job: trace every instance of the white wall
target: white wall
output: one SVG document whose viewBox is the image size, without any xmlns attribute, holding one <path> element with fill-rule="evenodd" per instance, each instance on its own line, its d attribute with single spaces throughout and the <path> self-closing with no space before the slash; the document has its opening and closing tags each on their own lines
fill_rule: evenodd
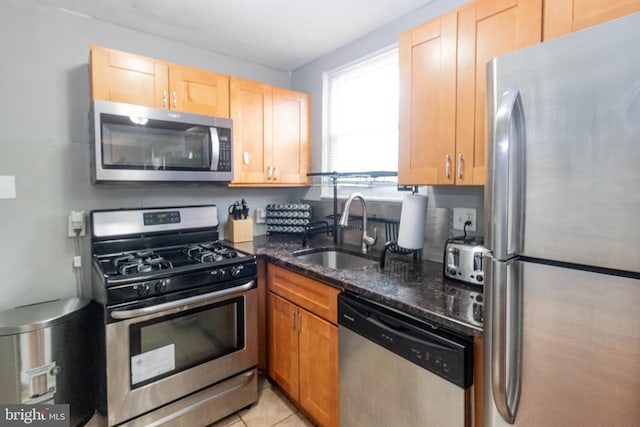
<svg viewBox="0 0 640 427">
<path fill-rule="evenodd" d="M 37 5 L 31 0 L 1 0 L 0 5 L 0 95 L 0 175 L 15 176 L 17 199 L 0 199 L 0 310 L 37 302 L 74 296 L 76 287 L 72 262 L 75 251 L 73 239 L 66 237 L 69 210 L 82 210 L 217 203 L 223 211 L 235 200 L 243 197 L 254 207 L 264 206 L 272 201 L 279 203 L 298 200 L 300 190 L 266 189 L 230 189 L 224 186 L 202 185 L 95 185 L 90 184 L 88 115 L 90 102 L 88 57 L 90 44 L 95 44 L 285 87 L 289 86 L 290 74 L 193 47 Z M 85 288 L 89 278 L 89 237 L 84 237 L 82 243 Z M 265 234 L 264 226 L 254 226 L 255 234 Z M 219 220 L 226 221 L 222 212 Z"/>
</svg>

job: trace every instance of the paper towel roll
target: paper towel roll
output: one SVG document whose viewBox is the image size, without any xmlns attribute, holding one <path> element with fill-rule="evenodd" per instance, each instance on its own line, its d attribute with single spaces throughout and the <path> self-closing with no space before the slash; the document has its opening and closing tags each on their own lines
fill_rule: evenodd
<svg viewBox="0 0 640 427">
<path fill-rule="evenodd" d="M 414 194 L 405 194 L 402 205 L 398 238 L 397 245 L 403 248 L 416 250 L 423 248 L 424 240 L 424 233 L 427 209 L 428 198 L 426 195 Z"/>
</svg>

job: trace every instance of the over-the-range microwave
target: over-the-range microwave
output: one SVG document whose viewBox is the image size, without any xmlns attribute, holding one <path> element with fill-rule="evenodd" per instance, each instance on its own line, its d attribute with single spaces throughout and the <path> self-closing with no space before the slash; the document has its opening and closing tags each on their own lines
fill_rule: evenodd
<svg viewBox="0 0 640 427">
<path fill-rule="evenodd" d="M 192 114 L 142 106 L 97 100 L 93 104 L 91 121 L 92 127 L 91 159 L 92 183 L 125 182 L 230 182 L 233 178 L 233 128 L 231 119 Z"/>
</svg>

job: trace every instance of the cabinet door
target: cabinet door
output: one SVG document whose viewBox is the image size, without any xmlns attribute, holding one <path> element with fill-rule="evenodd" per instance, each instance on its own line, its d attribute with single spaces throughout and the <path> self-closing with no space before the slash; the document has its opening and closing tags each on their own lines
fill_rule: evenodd
<svg viewBox="0 0 640 427">
<path fill-rule="evenodd" d="M 322 426 L 338 426 L 338 328 L 301 308 L 299 314 L 299 364 L 300 387 L 299 404 Z"/>
<path fill-rule="evenodd" d="M 92 99 L 126 103 L 161 108 L 167 108 L 168 84 L 168 65 L 149 58 L 93 46 L 90 52 L 91 78 L 91 85 Z"/>
<path fill-rule="evenodd" d="M 310 159 L 310 96 L 306 94 L 281 88 L 273 87 L 273 139 L 271 148 L 272 164 L 268 166 L 267 175 L 267 182 L 278 184 L 292 184 L 305 185 L 309 183 L 306 175 L 309 171 Z"/>
<path fill-rule="evenodd" d="M 172 65 L 169 70 L 170 104 L 170 109 L 198 114 L 229 118 L 229 80 L 228 76 L 180 65 Z"/>
<path fill-rule="evenodd" d="M 341 293 L 341 289 L 328 285 L 308 277 L 279 266 L 273 264 L 269 264 L 267 269 L 268 279 L 268 289 L 277 295 L 281 296 L 312 313 L 334 324 L 337 324 L 337 296 Z"/>
<path fill-rule="evenodd" d="M 640 11 L 640 0 L 635 0 L 555 0 L 544 2 L 544 22 L 543 35 L 545 41 L 614 19 Z"/>
<path fill-rule="evenodd" d="M 233 77 L 230 80 L 230 111 L 234 124 L 234 183 L 262 183 L 266 181 L 266 176 L 267 167 L 271 161 L 270 157 L 266 158 L 265 147 L 271 147 L 272 135 L 272 86 L 265 84 Z"/>
<path fill-rule="evenodd" d="M 398 175 L 398 183 L 408 185 L 427 184 L 454 184 L 452 165 L 455 147 L 456 58 L 457 14 L 453 12 L 439 17 L 401 35 L 399 46 L 400 78 L 399 162 Z"/>
<path fill-rule="evenodd" d="M 456 153 L 455 161 L 456 167 L 456 184 L 483 185 L 485 181 L 485 134 L 486 64 L 492 58 L 540 42 L 541 38 L 542 0 L 479 0 L 459 10 L 458 29 L 458 66 Z"/>
<path fill-rule="evenodd" d="M 299 368 L 298 361 L 298 308 L 294 305 L 270 292 L 269 291 L 267 297 L 269 325 L 269 345 L 268 356 L 269 376 L 287 393 L 294 399 L 298 401 L 299 391 L 298 372 Z"/>
</svg>

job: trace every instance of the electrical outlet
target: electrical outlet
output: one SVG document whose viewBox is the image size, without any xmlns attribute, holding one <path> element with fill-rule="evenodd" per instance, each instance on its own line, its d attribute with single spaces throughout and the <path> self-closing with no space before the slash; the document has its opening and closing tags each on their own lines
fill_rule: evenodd
<svg viewBox="0 0 640 427">
<path fill-rule="evenodd" d="M 78 227 L 80 230 L 80 236 L 86 236 L 86 221 L 84 211 L 71 211 L 68 217 L 68 237 L 75 237 L 76 235 L 75 231 Z"/>
<path fill-rule="evenodd" d="M 261 224 L 266 223 L 266 212 L 264 208 L 256 208 L 255 212 L 256 222 L 257 224 Z"/>
<path fill-rule="evenodd" d="M 464 230 L 464 225 L 466 221 L 471 221 L 471 223 L 466 229 L 473 232 L 477 231 L 476 216 L 477 218 L 477 209 L 473 208 L 453 208 L 453 230 Z"/>
</svg>

